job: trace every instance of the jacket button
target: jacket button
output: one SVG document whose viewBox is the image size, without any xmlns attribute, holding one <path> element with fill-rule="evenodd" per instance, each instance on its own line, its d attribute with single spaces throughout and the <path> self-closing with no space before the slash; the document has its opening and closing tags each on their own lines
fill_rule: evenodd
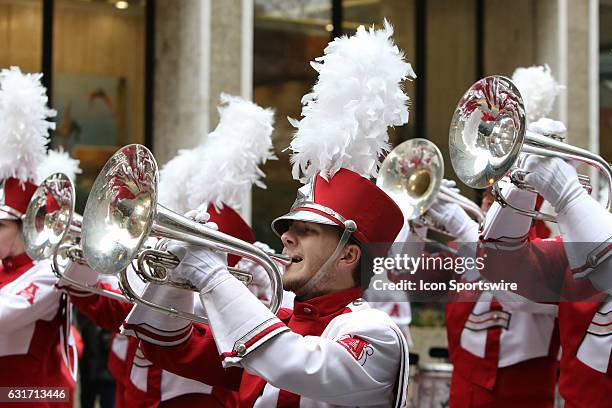
<svg viewBox="0 0 612 408">
<path fill-rule="evenodd" d="M 313 311 L 310 308 L 306 307 L 304 307 L 303 310 L 304 313 L 309 314 Z"/>
<path fill-rule="evenodd" d="M 245 355 L 247 350 L 247 347 L 243 344 L 239 344 L 235 347 L 235 351 L 237 355 L 241 357 Z"/>
</svg>

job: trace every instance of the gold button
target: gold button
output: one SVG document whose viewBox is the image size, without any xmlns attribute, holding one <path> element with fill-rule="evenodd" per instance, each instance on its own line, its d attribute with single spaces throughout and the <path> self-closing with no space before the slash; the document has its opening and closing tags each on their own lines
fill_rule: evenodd
<svg viewBox="0 0 612 408">
<path fill-rule="evenodd" d="M 312 310 L 310 308 L 306 307 L 304 307 L 303 310 L 304 313 L 309 314 L 310 314 Z"/>
</svg>

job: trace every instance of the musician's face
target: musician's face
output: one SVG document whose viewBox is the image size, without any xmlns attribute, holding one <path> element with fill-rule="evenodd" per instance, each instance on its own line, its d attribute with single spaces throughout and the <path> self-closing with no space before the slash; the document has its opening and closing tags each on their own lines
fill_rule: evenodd
<svg viewBox="0 0 612 408">
<path fill-rule="evenodd" d="M 0 220 L 0 259 L 5 259 L 10 256 L 17 256 L 25 251 L 22 234 L 20 228 L 19 223 L 15 221 L 4 220 Z"/>
<path fill-rule="evenodd" d="M 286 232 L 282 234 L 281 239 L 284 246 L 283 253 L 289 255 L 293 262 L 286 268 L 283 277 L 283 285 L 285 290 L 294 292 L 304 286 L 310 279 L 321 267 L 333 253 L 339 241 L 339 233 L 337 229 L 331 226 L 314 223 L 298 221 L 293 221 Z"/>
</svg>

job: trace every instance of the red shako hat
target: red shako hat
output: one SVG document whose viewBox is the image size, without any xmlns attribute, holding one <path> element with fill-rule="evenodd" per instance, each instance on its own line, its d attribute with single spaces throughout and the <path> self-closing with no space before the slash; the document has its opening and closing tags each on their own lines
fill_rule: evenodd
<svg viewBox="0 0 612 408">
<path fill-rule="evenodd" d="M 302 120 L 289 119 L 297 131 L 291 143 L 293 170 L 293 176 L 306 184 L 298 192 L 298 196 L 289 213 L 274 220 L 271 227 L 279 236 L 286 230 L 291 220 L 297 220 L 346 227 L 345 233 L 355 227 L 349 220 L 357 224 L 351 236 L 361 243 L 392 243 L 403 226 L 403 215 L 397 204 L 370 180 L 377 176 L 383 152 L 389 151 L 387 128 L 408 123 L 408 97 L 401 88 L 402 81 L 416 77 L 410 64 L 404 61 L 403 54 L 392 41 L 393 29 L 386 20 L 382 30 L 360 26 L 354 36 L 337 38 L 326 47 L 324 56 L 310 63 L 320 75 L 311 93 L 303 97 Z"/>
<path fill-rule="evenodd" d="M 352 220 L 357 224 L 357 230 L 351 235 L 361 243 L 384 243 L 393 242 L 403 225 L 403 218 L 402 211 L 391 198 L 371 181 L 350 170 L 341 169 L 328 181 L 318 174 L 312 183 L 305 185 L 308 191 L 304 194 L 305 190 L 301 189 L 296 200 L 289 213 L 274 220 L 272 226 L 276 234 L 280 235 L 287 230 L 290 221 L 297 220 L 344 227 L 345 220 Z"/>
</svg>

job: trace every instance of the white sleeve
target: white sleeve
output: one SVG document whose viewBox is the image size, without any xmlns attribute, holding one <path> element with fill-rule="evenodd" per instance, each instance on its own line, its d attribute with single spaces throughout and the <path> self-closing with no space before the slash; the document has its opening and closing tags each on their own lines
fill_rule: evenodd
<svg viewBox="0 0 612 408">
<path fill-rule="evenodd" d="M 267 304 L 269 304 L 272 295 L 270 281 L 263 267 L 262 266 L 247 259 L 243 258 L 236 265 L 237 268 L 252 275 L 252 279 L 247 286 L 247 287 L 259 300 Z"/>
<path fill-rule="evenodd" d="M 481 233 L 481 238 L 485 241 L 519 241 L 524 240 L 529 231 L 532 221 L 530 217 L 519 214 L 509 207 L 504 208 L 496 201 L 488 211 L 485 220 Z M 508 202 L 518 207 L 526 209 L 532 209 L 534 208 L 537 195 L 531 192 L 520 189 L 509 183 L 501 189 Z"/>
<path fill-rule="evenodd" d="M 121 334 L 135 337 L 153 344 L 168 346 L 177 345 L 186 341 L 191 334 L 192 324 L 187 320 L 155 310 L 149 307 L 136 303 L 126 318 L 120 329 Z M 150 283 L 146 285 L 142 295 L 143 299 L 161 306 L 193 314 L 196 295 L 193 291 L 179 289 L 168 285 L 161 285 Z M 199 314 L 203 314 L 200 308 Z"/>
<path fill-rule="evenodd" d="M 399 359 L 401 355 L 400 340 L 397 333 L 390 326 L 369 319 L 367 324 L 354 318 L 344 319 L 343 316 L 336 319 L 345 320 L 334 327 L 335 335 L 331 338 L 315 336 L 302 336 L 290 331 L 285 332 L 267 342 L 254 352 L 242 360 L 242 366 L 249 372 L 265 379 L 274 386 L 312 399 L 339 405 L 366 405 L 389 404 L 392 399 L 394 386 L 399 370 Z M 382 321 L 381 315 L 377 313 L 375 317 Z M 374 313 L 369 314 L 374 318 Z"/>
<path fill-rule="evenodd" d="M 601 290 L 612 293 L 612 262 L 608 261 L 612 254 L 612 215 L 603 207 L 587 194 L 583 194 L 562 213 L 557 216 L 559 227 L 563 237 L 565 250 L 572 273 L 577 278 L 589 277 L 594 284 Z"/>
<path fill-rule="evenodd" d="M 293 332 L 254 297 L 243 285 L 230 277 L 200 296 L 208 313 L 212 331 L 225 366 L 243 366 L 248 372 L 258 375 L 274 386 L 312 399 L 340 405 L 358 405 L 391 404 L 394 388 L 400 369 L 400 360 L 405 347 L 405 341 L 394 323 L 384 313 L 371 309 L 339 316 L 329 324 L 322 336 L 302 336 Z"/>
<path fill-rule="evenodd" d="M 57 279 L 50 269 L 50 265 L 46 262 L 42 262 L 35 265 L 20 278 L 4 287 L 0 293 L 0 329 L 6 333 L 14 331 L 26 326 L 40 319 L 49 321 L 55 317 L 61 296 L 61 292 L 55 288 Z"/>
</svg>

